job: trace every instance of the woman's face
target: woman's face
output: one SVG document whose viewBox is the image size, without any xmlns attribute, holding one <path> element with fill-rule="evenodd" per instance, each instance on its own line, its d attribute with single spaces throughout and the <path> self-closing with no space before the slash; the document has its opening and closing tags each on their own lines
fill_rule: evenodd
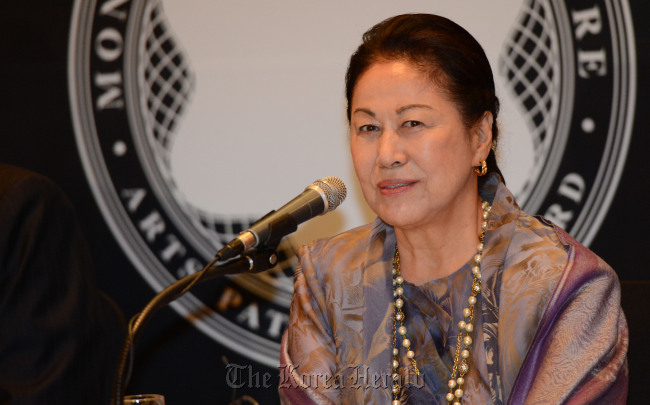
<svg viewBox="0 0 650 405">
<path fill-rule="evenodd" d="M 366 200 L 373 211 L 388 224 L 405 229 L 425 226 L 438 218 L 443 218 L 461 203 L 476 202 L 477 183 L 473 168 L 488 156 L 491 140 L 491 116 L 487 113 L 475 128 L 467 129 L 456 106 L 444 94 L 441 88 L 409 63 L 402 61 L 377 62 L 359 77 L 351 99 L 350 140 L 353 163 Z"/>
</svg>

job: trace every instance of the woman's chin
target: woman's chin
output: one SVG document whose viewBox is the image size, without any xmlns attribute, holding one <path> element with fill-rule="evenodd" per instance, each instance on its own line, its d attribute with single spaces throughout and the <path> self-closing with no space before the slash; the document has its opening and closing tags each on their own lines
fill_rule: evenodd
<svg viewBox="0 0 650 405">
<path fill-rule="evenodd" d="M 377 215 L 382 219 L 382 221 L 396 228 L 400 228 L 407 229 L 411 228 L 416 227 L 423 221 L 416 216 L 413 211 L 407 212 L 390 212 Z"/>
</svg>

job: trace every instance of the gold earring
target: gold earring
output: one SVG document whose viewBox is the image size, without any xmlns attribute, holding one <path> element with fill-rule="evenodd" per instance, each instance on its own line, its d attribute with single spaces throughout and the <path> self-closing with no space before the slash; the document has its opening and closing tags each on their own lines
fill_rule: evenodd
<svg viewBox="0 0 650 405">
<path fill-rule="evenodd" d="M 480 163 L 481 164 L 480 169 L 477 167 L 474 168 L 474 173 L 475 171 L 476 175 L 480 177 L 481 176 L 485 175 L 487 172 L 487 165 L 485 160 L 481 160 Z"/>
</svg>

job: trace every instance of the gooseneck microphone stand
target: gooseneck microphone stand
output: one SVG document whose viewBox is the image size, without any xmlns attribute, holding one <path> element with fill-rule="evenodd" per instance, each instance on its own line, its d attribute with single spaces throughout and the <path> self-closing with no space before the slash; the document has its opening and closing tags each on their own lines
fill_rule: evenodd
<svg viewBox="0 0 650 405">
<path fill-rule="evenodd" d="M 189 275 L 171 284 L 156 295 L 144 308 L 141 312 L 133 316 L 129 323 L 126 338 L 122 349 L 117 367 L 113 388 L 113 396 L 111 404 L 116 405 L 122 405 L 124 393 L 129 380 L 134 358 L 134 348 L 141 331 L 156 311 L 185 294 L 193 287 L 200 283 L 226 275 L 244 273 L 256 273 L 267 270 L 275 266 L 278 261 L 277 248 L 282 237 L 296 230 L 298 224 L 288 215 L 284 215 L 271 225 L 276 231 L 272 237 L 256 248 L 243 253 L 237 257 L 223 263 L 219 263 L 222 259 L 220 253 L 200 271 Z"/>
</svg>

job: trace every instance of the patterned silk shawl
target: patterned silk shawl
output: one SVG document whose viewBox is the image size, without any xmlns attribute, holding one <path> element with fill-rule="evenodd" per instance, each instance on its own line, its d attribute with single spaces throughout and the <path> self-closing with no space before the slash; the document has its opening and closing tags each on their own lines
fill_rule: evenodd
<svg viewBox="0 0 650 405">
<path fill-rule="evenodd" d="M 620 305 L 620 287 L 615 272 L 597 256 L 547 221 L 529 216 L 520 210 L 508 189 L 493 175 L 481 191 L 482 199 L 492 202 L 482 264 L 483 292 L 479 295 L 480 315 L 476 318 L 469 374 L 466 379 L 464 400 L 466 404 L 497 404 L 624 403 L 627 395 L 627 326 Z M 392 263 L 395 241 L 394 230 L 378 219 L 372 224 L 355 229 L 329 239 L 316 241 L 300 249 L 289 323 L 282 340 L 279 392 L 284 404 L 387 404 L 391 402 L 392 348 L 393 326 Z M 407 326 L 421 372 L 417 377 L 403 358 L 401 368 L 412 371 L 402 375 L 404 398 L 408 403 L 448 403 L 444 399 L 459 322 L 469 293 L 467 280 L 471 279 L 468 263 L 451 276 L 419 286 L 407 285 Z"/>
</svg>

